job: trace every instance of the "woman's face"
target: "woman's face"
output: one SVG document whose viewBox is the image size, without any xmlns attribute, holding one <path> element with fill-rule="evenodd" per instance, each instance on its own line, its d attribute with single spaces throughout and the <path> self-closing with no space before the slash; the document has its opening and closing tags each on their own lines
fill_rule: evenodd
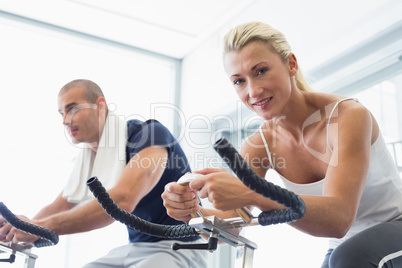
<svg viewBox="0 0 402 268">
<path fill-rule="evenodd" d="M 286 103 L 291 93 L 292 85 L 291 80 L 298 70 L 289 65 L 289 60 L 284 63 L 278 54 L 274 53 L 267 45 L 260 41 L 254 41 L 243 48 L 239 51 L 233 51 L 226 54 L 224 58 L 224 66 L 226 72 L 234 86 L 239 97 L 244 104 L 258 115 L 267 120 L 273 117 L 281 115 L 281 111 Z M 296 61 L 292 54 L 292 61 Z"/>
</svg>

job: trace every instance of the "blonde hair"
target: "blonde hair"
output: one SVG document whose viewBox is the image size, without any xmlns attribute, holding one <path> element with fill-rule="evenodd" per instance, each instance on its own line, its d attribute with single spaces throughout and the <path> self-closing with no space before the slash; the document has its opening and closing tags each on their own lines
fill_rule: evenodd
<svg viewBox="0 0 402 268">
<path fill-rule="evenodd" d="M 289 56 L 291 53 L 291 48 L 284 35 L 279 31 L 275 29 L 269 25 L 261 22 L 249 22 L 247 23 L 241 24 L 234 28 L 229 31 L 225 36 L 223 42 L 224 42 L 223 55 L 233 51 L 240 51 L 244 47 L 250 43 L 256 41 L 260 41 L 268 45 L 274 52 L 280 56 L 284 63 L 287 61 Z M 304 77 L 299 67 L 297 74 L 295 77 L 297 86 L 300 90 L 305 91 L 311 91 L 310 87 L 304 78 Z"/>
</svg>

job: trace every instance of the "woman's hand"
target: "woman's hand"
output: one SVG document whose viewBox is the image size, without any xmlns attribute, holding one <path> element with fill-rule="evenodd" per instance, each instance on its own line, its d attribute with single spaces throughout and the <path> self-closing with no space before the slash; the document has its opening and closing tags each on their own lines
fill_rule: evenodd
<svg viewBox="0 0 402 268">
<path fill-rule="evenodd" d="M 194 192 L 198 192 L 200 198 L 208 198 L 215 208 L 222 211 L 226 211 L 244 207 L 251 205 L 257 194 L 248 188 L 236 177 L 224 169 L 205 169 L 195 172 L 205 175 L 192 181 L 189 185 Z"/>
<path fill-rule="evenodd" d="M 196 191 L 192 190 L 188 185 L 180 185 L 176 182 L 171 182 L 165 186 L 165 190 L 162 194 L 163 204 L 167 210 L 167 214 L 171 217 L 177 220 L 181 221 L 188 222 L 191 218 L 190 214 L 198 212 L 201 208 L 199 204 L 198 196 Z"/>
</svg>

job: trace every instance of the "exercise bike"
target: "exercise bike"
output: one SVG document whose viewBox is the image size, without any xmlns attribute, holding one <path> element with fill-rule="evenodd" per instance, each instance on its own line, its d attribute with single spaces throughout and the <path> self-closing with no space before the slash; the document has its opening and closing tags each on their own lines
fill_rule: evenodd
<svg viewBox="0 0 402 268">
<path fill-rule="evenodd" d="M 285 209 L 262 212 L 256 218 L 245 208 L 241 208 L 236 210 L 239 217 L 228 219 L 221 219 L 215 216 L 211 216 L 203 217 L 202 214 L 194 214 L 188 224 L 176 225 L 162 225 L 148 222 L 119 208 L 110 197 L 101 183 L 95 176 L 86 181 L 89 188 L 104 210 L 114 219 L 140 232 L 151 235 L 166 238 L 176 238 L 194 236 L 204 233 L 209 236 L 207 243 L 199 244 L 186 244 L 174 243 L 171 250 L 181 250 L 186 249 L 216 251 L 219 240 L 239 249 L 242 254 L 242 261 L 235 264 L 243 268 L 253 268 L 253 262 L 254 250 L 258 248 L 255 243 L 238 234 L 239 229 L 250 226 L 260 225 L 265 226 L 274 224 L 295 222 L 305 214 L 305 205 L 302 199 L 294 193 L 271 183 L 261 178 L 253 171 L 230 143 L 224 137 L 215 143 L 214 148 L 235 174 L 245 185 L 254 191 L 285 206 Z M 191 175 L 184 176 L 178 182 L 184 184 L 192 180 Z"/>
<path fill-rule="evenodd" d="M 262 212 L 255 218 L 245 207 L 236 210 L 239 217 L 228 219 L 221 219 L 215 216 L 203 217 L 201 213 L 195 214 L 188 224 L 174 225 L 164 225 L 148 222 L 123 210 L 116 205 L 98 179 L 94 176 L 87 181 L 87 185 L 104 210 L 114 219 L 140 232 L 154 236 L 171 239 L 198 235 L 205 232 L 209 237 L 207 243 L 199 244 L 184 244 L 176 243 L 172 244 L 172 250 L 182 250 L 186 249 L 216 251 L 219 240 L 239 249 L 242 254 L 242 262 L 238 263 L 242 268 L 253 268 L 254 250 L 258 248 L 255 243 L 240 235 L 239 229 L 250 226 L 260 225 L 264 226 L 274 224 L 294 222 L 301 218 L 305 212 L 305 204 L 299 196 L 267 181 L 258 176 L 248 165 L 240 155 L 224 137 L 215 143 L 214 148 L 241 181 L 252 190 L 285 206 L 285 209 Z M 10 253 L 10 258 L 1 260 L 1 262 L 14 262 L 16 254 L 22 254 L 26 259 L 25 268 L 34 268 L 36 256 L 29 251 L 33 247 L 40 247 L 56 245 L 59 239 L 55 232 L 19 219 L 0 201 L 0 213 L 13 227 L 40 237 L 33 245 L 5 243 L 0 243 L 0 250 Z M 183 184 L 192 179 L 187 176 L 178 181 Z"/>
</svg>

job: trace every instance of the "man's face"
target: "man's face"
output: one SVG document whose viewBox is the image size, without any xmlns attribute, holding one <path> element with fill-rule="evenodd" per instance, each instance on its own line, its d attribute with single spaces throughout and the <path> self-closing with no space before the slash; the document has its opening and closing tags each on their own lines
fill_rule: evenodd
<svg viewBox="0 0 402 268">
<path fill-rule="evenodd" d="M 77 86 L 59 95 L 58 102 L 58 109 L 63 119 L 63 125 L 65 125 L 66 129 L 74 144 L 77 144 L 82 142 L 87 143 L 98 143 L 100 138 L 99 111 L 97 104 L 91 104 L 86 100 L 84 88 Z"/>
</svg>

